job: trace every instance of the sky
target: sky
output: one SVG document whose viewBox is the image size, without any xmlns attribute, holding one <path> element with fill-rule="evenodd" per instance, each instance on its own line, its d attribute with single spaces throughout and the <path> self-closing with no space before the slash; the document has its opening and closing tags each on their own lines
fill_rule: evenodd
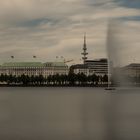
<svg viewBox="0 0 140 140">
<path fill-rule="evenodd" d="M 94 59 L 107 57 L 108 31 L 108 26 L 110 22 L 115 21 L 113 35 L 114 36 L 115 49 L 112 49 L 114 54 L 117 52 L 120 60 L 120 62 L 126 63 L 135 62 L 140 62 L 140 0 L 0 0 L 0 7 L 1 10 L 0 15 L 0 63 L 11 61 L 40 61 L 44 62 L 51 61 L 62 61 L 62 59 L 69 60 L 73 59 L 74 61 L 71 63 L 81 63 L 81 55 L 83 44 L 83 39 L 84 33 L 86 33 L 88 53 L 88 59 Z M 33 59 L 33 55 L 37 55 L 37 59 Z M 14 56 L 14 60 L 11 60 L 10 56 Z"/>
</svg>

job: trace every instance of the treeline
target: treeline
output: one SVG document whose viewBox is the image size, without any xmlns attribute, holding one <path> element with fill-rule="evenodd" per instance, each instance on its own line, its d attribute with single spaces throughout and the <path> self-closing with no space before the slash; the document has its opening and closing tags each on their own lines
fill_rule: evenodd
<svg viewBox="0 0 140 140">
<path fill-rule="evenodd" d="M 22 85 L 26 86 L 30 85 L 34 86 L 38 85 L 39 86 L 43 85 L 54 86 L 85 86 L 89 85 L 90 86 L 107 85 L 108 80 L 108 76 L 107 75 L 101 76 L 95 75 L 95 74 L 88 76 L 82 73 L 77 74 L 71 73 L 67 74 L 69 75 L 60 75 L 58 74 L 54 75 L 50 75 L 46 78 L 41 75 L 37 76 L 31 75 L 33 76 L 24 75 L 24 74 L 20 76 L 10 75 L 5 75 L 1 74 L 0 77 L 0 82 L 1 84 L 14 85 Z"/>
</svg>

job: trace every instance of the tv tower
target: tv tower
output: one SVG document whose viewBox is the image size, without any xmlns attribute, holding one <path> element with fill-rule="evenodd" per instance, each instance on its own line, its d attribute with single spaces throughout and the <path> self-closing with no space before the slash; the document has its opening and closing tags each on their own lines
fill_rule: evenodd
<svg viewBox="0 0 140 140">
<path fill-rule="evenodd" d="M 87 55 L 88 55 L 87 51 L 86 42 L 86 34 L 84 34 L 84 41 L 83 48 L 83 52 L 81 53 L 83 57 L 82 56 L 83 62 L 85 65 L 85 61 L 87 60 Z"/>
</svg>

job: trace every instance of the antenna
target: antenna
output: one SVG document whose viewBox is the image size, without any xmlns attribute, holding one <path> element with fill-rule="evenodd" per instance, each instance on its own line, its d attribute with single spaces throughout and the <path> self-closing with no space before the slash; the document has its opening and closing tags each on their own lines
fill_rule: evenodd
<svg viewBox="0 0 140 140">
<path fill-rule="evenodd" d="M 83 62 L 85 65 L 85 61 L 87 60 L 87 55 L 88 55 L 87 51 L 86 40 L 86 33 L 84 33 L 84 38 L 83 51 L 81 54 L 83 55 L 82 60 L 83 58 Z"/>
</svg>

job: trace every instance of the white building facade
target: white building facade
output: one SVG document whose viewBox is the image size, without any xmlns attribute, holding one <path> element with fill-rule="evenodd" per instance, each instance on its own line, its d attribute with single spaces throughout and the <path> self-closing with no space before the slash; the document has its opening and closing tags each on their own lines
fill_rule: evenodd
<svg viewBox="0 0 140 140">
<path fill-rule="evenodd" d="M 63 62 L 48 62 L 44 63 L 38 62 L 8 62 L 10 63 L 5 63 L 0 66 L 0 74 L 12 75 L 19 76 L 23 74 L 25 75 L 32 76 L 43 75 L 43 77 L 48 77 L 46 76 L 58 74 L 60 75 L 64 74 L 62 75 L 67 75 L 69 71 L 69 69 L 67 65 Z"/>
<path fill-rule="evenodd" d="M 98 75 L 102 76 L 107 75 L 108 75 L 108 63 L 107 59 L 98 59 L 96 60 L 85 60 L 85 64 L 81 64 L 73 65 L 71 68 L 71 69 L 75 74 L 82 73 L 83 73 L 88 76 L 91 75 L 95 74 Z"/>
</svg>

